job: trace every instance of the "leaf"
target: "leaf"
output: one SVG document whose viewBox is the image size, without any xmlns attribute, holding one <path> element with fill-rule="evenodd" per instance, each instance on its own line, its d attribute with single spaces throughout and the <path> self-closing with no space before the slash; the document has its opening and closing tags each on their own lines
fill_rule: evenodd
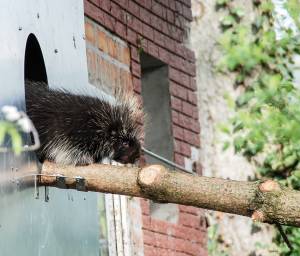
<svg viewBox="0 0 300 256">
<path fill-rule="evenodd" d="M 8 134 L 10 135 L 12 143 L 12 147 L 16 155 L 19 155 L 21 153 L 22 149 L 22 138 L 20 134 L 17 129 L 13 126 L 10 126 L 8 130 L 7 131 Z"/>
<path fill-rule="evenodd" d="M 231 14 L 232 14 L 238 18 L 240 19 L 241 18 L 245 15 L 245 11 L 241 8 L 235 7 L 237 8 L 235 8 L 231 10 Z"/>
<path fill-rule="evenodd" d="M 243 137 L 239 136 L 235 138 L 233 143 L 235 151 L 235 152 L 239 152 L 241 151 L 244 146 L 245 148 L 246 142 L 246 141 Z"/>
<path fill-rule="evenodd" d="M 0 146 L 3 142 L 5 137 L 7 127 L 7 123 L 3 121 L 1 121 L 0 124 Z"/>
<path fill-rule="evenodd" d="M 217 0 L 216 3 L 218 6 L 224 6 L 228 4 L 231 0 Z"/>
<path fill-rule="evenodd" d="M 232 15 L 228 15 L 224 17 L 220 20 L 222 21 L 220 22 L 223 27 L 229 27 L 233 26 L 234 22 L 235 24 L 235 19 Z"/>
<path fill-rule="evenodd" d="M 230 147 L 230 143 L 231 142 L 228 141 L 224 142 L 222 149 L 224 151 L 225 151 Z"/>
</svg>

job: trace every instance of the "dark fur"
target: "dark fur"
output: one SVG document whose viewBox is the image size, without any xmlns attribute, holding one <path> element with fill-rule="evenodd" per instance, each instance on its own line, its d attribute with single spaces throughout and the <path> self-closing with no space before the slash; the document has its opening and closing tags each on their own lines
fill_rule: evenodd
<svg viewBox="0 0 300 256">
<path fill-rule="evenodd" d="M 122 102 L 122 97 L 114 102 L 109 101 L 103 96 L 93 97 L 73 94 L 65 90 L 59 90 L 45 89 L 45 84 L 41 83 L 26 81 L 26 103 L 28 115 L 32 120 L 40 136 L 41 146 L 38 152 L 38 156 L 41 161 L 48 160 L 64 164 L 77 164 L 81 165 L 101 162 L 105 157 L 123 163 L 134 163 L 140 155 L 140 127 L 137 113 L 127 101 Z"/>
</svg>

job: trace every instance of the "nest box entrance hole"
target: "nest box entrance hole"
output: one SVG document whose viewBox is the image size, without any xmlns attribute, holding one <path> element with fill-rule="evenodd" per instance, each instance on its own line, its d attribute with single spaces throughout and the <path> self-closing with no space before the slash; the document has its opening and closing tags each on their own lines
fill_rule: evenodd
<svg viewBox="0 0 300 256">
<path fill-rule="evenodd" d="M 27 39 L 25 52 L 24 71 L 24 79 L 27 80 L 39 82 L 44 82 L 46 86 L 48 83 L 46 69 L 42 52 L 40 45 L 35 35 L 34 34 L 30 34 Z M 26 87 L 25 89 L 25 95 L 26 93 Z"/>
</svg>

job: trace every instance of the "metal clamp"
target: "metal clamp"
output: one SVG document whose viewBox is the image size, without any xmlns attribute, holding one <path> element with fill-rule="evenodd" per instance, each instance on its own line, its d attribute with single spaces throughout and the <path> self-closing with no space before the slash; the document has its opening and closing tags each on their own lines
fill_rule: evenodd
<svg viewBox="0 0 300 256">
<path fill-rule="evenodd" d="M 61 175 L 57 175 L 56 178 L 56 186 L 59 188 L 65 189 L 67 188 L 66 184 L 66 180 L 65 176 Z"/>
<path fill-rule="evenodd" d="M 84 178 L 80 176 L 76 176 L 75 178 L 76 182 L 76 189 L 79 191 L 85 191 L 85 192 L 87 191 L 86 186 L 86 182 L 85 178 Z"/>
</svg>

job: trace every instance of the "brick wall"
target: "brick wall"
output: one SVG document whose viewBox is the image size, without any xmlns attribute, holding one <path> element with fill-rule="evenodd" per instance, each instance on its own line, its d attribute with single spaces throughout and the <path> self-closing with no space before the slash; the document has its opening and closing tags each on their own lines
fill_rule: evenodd
<svg viewBox="0 0 300 256">
<path fill-rule="evenodd" d="M 197 157 L 193 156 L 200 144 L 199 137 L 200 128 L 198 118 L 195 77 L 196 73 L 194 53 L 183 45 L 186 36 L 188 23 L 192 20 L 190 5 L 190 0 L 85 0 L 86 29 L 87 51 L 89 78 L 92 83 L 99 86 L 105 85 L 110 86 L 125 86 L 134 90 L 138 96 L 141 92 L 141 69 L 139 52 L 142 51 L 168 64 L 169 68 L 169 79 L 171 99 L 173 135 L 174 139 L 174 159 L 176 163 L 188 167 L 186 163 L 191 163 L 197 173 L 201 171 L 200 165 L 193 162 Z M 205 245 L 206 241 L 205 236 L 206 231 L 202 211 L 191 207 L 179 206 L 178 224 L 152 218 L 149 208 L 149 201 L 142 199 L 140 201 L 143 212 L 142 218 L 143 222 L 144 255 L 149 256 L 160 255 L 193 256 L 206 255 Z"/>
</svg>

